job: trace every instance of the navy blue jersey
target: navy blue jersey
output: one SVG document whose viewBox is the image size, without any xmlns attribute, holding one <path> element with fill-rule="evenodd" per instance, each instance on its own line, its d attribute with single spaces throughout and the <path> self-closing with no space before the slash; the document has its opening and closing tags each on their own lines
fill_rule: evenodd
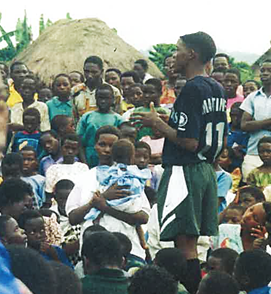
<svg viewBox="0 0 271 294">
<path fill-rule="evenodd" d="M 185 165 L 193 163 L 197 163 L 203 161 L 213 162 L 215 158 L 222 150 L 224 138 L 227 134 L 226 99 L 222 87 L 215 81 L 208 77 L 198 76 L 187 82 L 182 91 L 176 100 L 173 107 L 168 124 L 173 128 L 177 130 L 177 137 L 182 138 L 191 138 L 195 139 L 200 143 L 195 153 L 178 146 L 166 138 L 163 151 L 163 165 Z"/>
</svg>

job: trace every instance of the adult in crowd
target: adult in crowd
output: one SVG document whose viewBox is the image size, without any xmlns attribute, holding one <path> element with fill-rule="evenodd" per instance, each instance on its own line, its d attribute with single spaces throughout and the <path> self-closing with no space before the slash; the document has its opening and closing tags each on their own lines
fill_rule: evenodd
<svg viewBox="0 0 271 294">
<path fill-rule="evenodd" d="M 133 70 L 137 72 L 143 84 L 144 83 L 149 79 L 154 77 L 147 72 L 148 70 L 148 65 L 147 61 L 143 59 L 138 59 L 140 60 L 135 61 Z"/>
</svg>

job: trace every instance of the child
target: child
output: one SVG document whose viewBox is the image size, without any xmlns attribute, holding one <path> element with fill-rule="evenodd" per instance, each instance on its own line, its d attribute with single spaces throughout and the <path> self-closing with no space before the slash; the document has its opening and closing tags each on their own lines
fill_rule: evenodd
<svg viewBox="0 0 271 294">
<path fill-rule="evenodd" d="M 223 215 L 222 221 L 223 223 L 232 224 L 240 224 L 242 219 L 242 217 L 246 209 L 242 206 L 238 205 L 232 205 L 228 206 Z"/>
<path fill-rule="evenodd" d="M 183 76 L 178 76 L 176 80 L 174 88 L 175 95 L 177 98 L 180 94 L 187 81 L 185 77 Z"/>
<path fill-rule="evenodd" d="M 57 133 L 60 138 L 63 138 L 66 134 L 71 133 L 75 133 L 75 127 L 73 118 L 66 115 L 57 115 L 52 119 L 51 124 L 51 128 Z"/>
<path fill-rule="evenodd" d="M 28 247 L 29 247 L 39 252 L 45 259 L 58 261 L 63 263 L 72 268 L 72 266 L 69 262 L 65 253 L 60 247 L 54 245 L 50 245 L 45 242 L 46 238 L 45 227 L 45 223 L 42 215 L 38 211 L 34 210 L 27 210 L 20 216 L 19 223 L 20 227 L 24 229 L 28 239 Z"/>
<path fill-rule="evenodd" d="M 132 244 L 129 238 L 124 234 L 120 232 L 113 232 L 112 234 L 118 239 L 121 246 L 122 255 L 124 260 L 122 265 L 122 269 L 126 271 L 130 269 L 131 267 L 129 263 L 129 259 L 130 253 L 132 249 Z"/>
<path fill-rule="evenodd" d="M 258 148 L 259 156 L 263 163 L 261 166 L 254 169 L 249 173 L 247 180 L 247 184 L 250 185 L 255 186 L 263 190 L 266 187 L 271 184 L 271 137 L 264 137 L 258 141 Z"/>
<path fill-rule="evenodd" d="M 146 112 L 150 112 L 150 108 L 149 106 L 152 101 L 153 101 L 155 110 L 159 113 L 168 115 L 170 111 L 160 106 L 160 98 L 162 94 L 162 84 L 160 80 L 152 78 L 146 81 L 143 92 L 144 92 L 144 106 L 135 108 L 134 113 Z M 152 129 L 150 128 L 143 127 L 138 130 L 137 142 L 138 141 L 143 137 L 146 136 L 152 136 L 153 134 Z"/>
<path fill-rule="evenodd" d="M 84 83 L 84 77 L 82 73 L 78 71 L 73 71 L 69 73 L 69 77 L 71 85 L 71 88 L 79 84 Z"/>
<path fill-rule="evenodd" d="M 64 179 L 69 179 L 74 181 L 75 177 L 88 170 L 88 166 L 86 164 L 79 162 L 75 162 L 75 158 L 78 154 L 80 145 L 80 141 L 79 137 L 75 134 L 68 134 L 61 140 L 61 149 L 63 157 L 63 162 L 59 164 L 52 165 L 48 169 L 46 173 L 46 181 L 45 188 L 47 195 L 47 199 L 51 198 L 54 191 L 55 186 L 58 181 Z"/>
<path fill-rule="evenodd" d="M 45 131 L 50 130 L 50 125 L 48 112 L 48 108 L 46 104 L 42 102 L 35 100 L 35 94 L 37 90 L 37 82 L 35 77 L 30 75 L 28 75 L 23 79 L 20 90 L 20 93 L 23 99 L 23 102 L 20 102 L 14 105 L 11 109 L 11 123 L 14 123 L 22 125 L 23 123 L 23 111 L 27 108 L 36 108 L 40 113 L 41 120 L 40 128 L 41 132 Z"/>
<path fill-rule="evenodd" d="M 228 248 L 220 248 L 213 251 L 208 258 L 207 263 L 207 273 L 214 270 L 224 272 L 230 275 L 233 275 L 234 265 L 236 260 L 238 256 L 238 254 L 235 250 Z"/>
<path fill-rule="evenodd" d="M 34 195 L 33 202 L 33 206 L 36 210 L 37 209 L 41 208 L 46 199 L 45 190 L 45 177 L 37 173 L 38 167 L 38 163 L 37 154 L 34 148 L 30 146 L 24 146 L 26 147 L 22 148 L 20 152 L 23 158 L 23 171 L 22 175 L 23 175 L 22 179 L 26 182 L 30 184 L 32 187 Z"/>
<path fill-rule="evenodd" d="M 59 221 L 61 229 L 63 242 L 62 246 L 68 257 L 71 263 L 74 265 L 79 261 L 79 247 L 80 225 L 71 226 L 67 215 L 65 209 L 66 204 L 68 196 L 74 186 L 73 182 L 69 180 L 59 180 L 55 186 L 54 197 L 57 203 L 49 209 L 56 212 L 59 217 Z"/>
<path fill-rule="evenodd" d="M 0 210 L 2 215 L 8 215 L 12 217 L 17 221 L 22 213 L 28 208 L 32 210 L 32 198 L 33 192 L 31 186 L 25 182 L 20 179 L 13 178 L 6 180 L 1 184 L 0 189 Z"/>
<path fill-rule="evenodd" d="M 131 143 L 135 144 L 137 135 L 137 131 L 135 127 L 133 127 L 129 121 L 124 121 L 119 127 L 119 129 L 121 133 L 121 139 L 126 139 L 130 141 Z"/>
<path fill-rule="evenodd" d="M 41 87 L 43 88 L 39 89 L 38 94 L 38 100 L 45 103 L 52 99 L 53 95 L 51 88 L 47 87 Z"/>
<path fill-rule="evenodd" d="M 260 90 L 260 86 L 259 82 L 258 82 L 254 80 L 247 80 L 247 81 L 243 83 L 243 90 L 244 98 L 245 98 L 251 93 L 258 90 L 259 88 Z"/>
<path fill-rule="evenodd" d="M 144 193 L 144 188 L 146 180 L 151 177 L 151 172 L 146 168 L 141 170 L 136 166 L 132 165 L 134 162 L 135 153 L 135 149 L 132 143 L 125 139 L 121 139 L 113 144 L 112 149 L 112 156 L 113 160 L 116 164 L 111 167 L 107 166 L 100 167 L 97 171 L 97 178 L 100 184 L 104 187 L 103 191 L 99 191 L 98 195 L 104 191 L 106 191 L 110 186 L 117 185 L 121 187 L 129 187 L 130 195 L 124 198 L 107 201 L 110 206 L 114 206 L 118 210 L 130 213 L 135 213 L 139 211 L 142 207 L 142 203 L 141 194 Z M 93 220 L 97 218 L 100 213 L 96 208 L 92 208 L 88 214 L 85 217 L 86 220 L 91 219 Z"/>
<path fill-rule="evenodd" d="M 16 178 L 20 178 L 22 176 L 23 164 L 23 159 L 21 155 L 22 154 L 14 153 L 9 153 L 5 155 L 2 161 L 1 168 L 2 173 L 2 177 L 0 183 L 0 185 L 3 181 L 4 180 Z"/>
<path fill-rule="evenodd" d="M 10 216 L 8 215 L 1 215 L 0 218 L 0 241 L 6 246 L 11 244 L 15 244 L 22 245 L 26 247 L 27 243 L 27 237 L 24 231 L 25 230 L 20 229 L 16 220 Z"/>
<path fill-rule="evenodd" d="M 94 167 L 98 165 L 98 158 L 97 154 L 95 150 L 95 135 L 98 129 L 103 126 L 108 125 L 117 127 L 124 121 L 122 117 L 118 114 L 111 110 L 111 108 L 114 103 L 114 95 L 111 85 L 103 84 L 96 90 L 95 94 L 96 102 L 98 110 L 86 113 L 87 114 L 83 115 L 78 125 L 77 130 L 78 135 L 81 136 L 82 140 L 83 147 L 85 148 L 85 152 L 87 161 L 90 167 Z"/>
<path fill-rule="evenodd" d="M 237 102 L 232 105 L 232 106 L 230 110 L 230 115 L 231 121 L 228 125 L 228 129 L 227 146 L 231 147 L 233 150 L 235 155 L 235 159 L 232 162 L 232 168 L 234 169 L 238 167 L 240 168 L 244 159 L 246 152 L 249 137 L 247 133 L 242 131 L 241 128 L 241 120 L 243 112 L 240 108 L 241 102 Z"/>
<path fill-rule="evenodd" d="M 245 212 L 243 216 L 240 224 L 221 224 L 219 227 L 219 234 L 215 237 L 211 237 L 211 249 L 224 248 L 231 248 L 240 253 L 244 251 L 253 249 L 255 239 L 264 237 L 266 231 L 264 227 L 266 220 L 270 215 L 271 211 L 271 202 L 260 202 L 248 208 Z"/>
<path fill-rule="evenodd" d="M 40 114 L 38 110 L 34 108 L 28 108 L 24 110 L 23 115 L 23 119 L 24 131 L 15 133 L 14 141 L 12 147 L 12 152 L 17 152 L 23 148 L 25 146 L 31 146 L 34 148 L 38 155 L 41 153 L 40 139 L 41 135 L 40 131 L 39 131 L 41 120 Z"/>
<path fill-rule="evenodd" d="M 61 152 L 59 137 L 55 131 L 51 130 L 42 134 L 41 138 L 40 139 L 41 145 L 44 150 L 48 155 L 42 158 L 40 162 L 39 171 L 40 174 L 44 176 L 47 170 L 51 165 L 63 162 L 63 158 Z"/>
<path fill-rule="evenodd" d="M 155 257 L 154 263 L 158 266 L 164 268 L 173 276 L 175 281 L 178 282 L 178 294 L 185 294 L 189 292 L 186 289 L 182 284 L 182 282 L 185 278 L 186 273 L 187 269 L 187 264 L 186 259 L 182 252 L 176 248 L 165 248 L 158 251 Z"/>
<path fill-rule="evenodd" d="M 53 89 L 54 97 L 49 101 L 45 104 L 48 106 L 49 116 L 50 122 L 57 115 L 66 115 L 72 117 L 72 102 L 70 101 L 71 85 L 70 79 L 68 75 L 64 74 L 61 73 L 56 76 L 54 80 L 52 85 Z"/>
</svg>

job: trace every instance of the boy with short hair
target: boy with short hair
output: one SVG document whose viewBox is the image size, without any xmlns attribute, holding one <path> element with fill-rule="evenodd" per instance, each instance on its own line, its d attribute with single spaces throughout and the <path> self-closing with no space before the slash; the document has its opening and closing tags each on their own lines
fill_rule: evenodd
<svg viewBox="0 0 271 294">
<path fill-rule="evenodd" d="M 38 110 L 34 108 L 28 108 L 24 110 L 23 115 L 23 119 L 24 131 L 18 132 L 15 134 L 13 143 L 12 148 L 12 152 L 17 152 L 21 150 L 24 146 L 31 146 L 34 148 L 38 155 L 38 157 L 41 152 L 40 139 L 41 135 L 40 131 L 39 131 L 41 119 L 40 114 Z"/>
<path fill-rule="evenodd" d="M 187 82 L 174 104 L 173 109 L 167 124 L 159 117 L 152 104 L 150 113 L 135 113 L 133 120 L 146 127 L 153 127 L 166 137 L 163 152 L 163 163 L 165 168 L 158 191 L 158 216 L 161 228 L 161 233 L 160 237 L 162 241 L 175 241 L 175 246 L 184 252 L 187 259 L 188 268 L 185 286 L 190 293 L 195 293 L 201 278 L 200 265 L 197 250 L 197 240 L 200 235 L 217 235 L 217 190 L 215 174 L 211 164 L 223 148 L 223 140 L 226 136 L 227 127 L 226 108 L 226 101 L 222 87 L 212 79 L 206 76 L 205 68 L 207 63 L 215 56 L 216 48 L 213 39 L 207 34 L 203 32 L 199 32 L 192 34 L 184 35 L 178 40 L 175 67 L 176 71 L 186 76 Z"/>
<path fill-rule="evenodd" d="M 66 115 L 56 115 L 51 121 L 51 128 L 57 133 L 60 138 L 62 138 L 68 133 L 74 133 L 75 131 L 74 120 L 73 118 Z"/>
<path fill-rule="evenodd" d="M 97 154 L 95 150 L 95 135 L 97 130 L 102 126 L 109 125 L 117 127 L 124 121 L 122 117 L 115 112 L 110 109 L 114 103 L 114 94 L 112 89 L 110 85 L 103 84 L 96 90 L 95 95 L 98 110 L 90 112 L 85 113 L 80 120 L 77 128 L 77 132 L 80 137 L 81 135 L 83 147 L 85 147 L 85 151 L 87 162 L 90 167 L 94 167 L 98 165 L 98 158 Z"/>
<path fill-rule="evenodd" d="M 23 171 L 22 175 L 23 175 L 22 179 L 26 182 L 30 184 L 32 187 L 34 195 L 33 202 L 33 206 L 36 210 L 37 209 L 41 208 L 46 200 L 45 189 L 45 177 L 37 173 L 38 167 L 38 161 L 37 154 L 35 150 L 32 146 L 25 146 L 25 147 L 21 149 L 20 154 L 22 155 L 23 159 Z"/>
</svg>

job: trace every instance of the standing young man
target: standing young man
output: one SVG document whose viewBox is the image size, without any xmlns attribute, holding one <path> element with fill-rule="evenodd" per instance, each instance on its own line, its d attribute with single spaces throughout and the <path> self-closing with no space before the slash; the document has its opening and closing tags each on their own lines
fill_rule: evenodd
<svg viewBox="0 0 271 294">
<path fill-rule="evenodd" d="M 174 241 L 176 247 L 184 252 L 188 261 L 188 275 L 185 285 L 190 293 L 195 293 L 200 279 L 200 266 L 197 251 L 197 240 L 200 235 L 215 235 L 217 231 L 217 194 L 216 179 L 211 164 L 222 149 L 224 140 L 227 134 L 226 103 L 222 87 L 206 75 L 205 66 L 215 56 L 216 48 L 215 44 L 210 36 L 202 32 L 181 36 L 177 44 L 177 53 L 175 63 L 175 70 L 187 78 L 187 82 L 174 104 L 168 123 L 163 121 L 154 110 L 150 113 L 135 113 L 133 120 L 143 125 L 157 129 L 166 137 L 163 152 L 163 165 L 165 169 L 158 191 L 158 216 L 160 224 L 162 241 Z"/>
</svg>

